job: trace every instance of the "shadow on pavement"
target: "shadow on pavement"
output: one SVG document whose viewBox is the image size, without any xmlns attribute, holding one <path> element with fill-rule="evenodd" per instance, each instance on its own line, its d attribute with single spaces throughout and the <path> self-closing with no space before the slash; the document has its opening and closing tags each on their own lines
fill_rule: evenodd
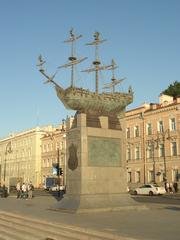
<svg viewBox="0 0 180 240">
<path fill-rule="evenodd" d="M 168 206 L 164 208 L 166 209 L 176 211 L 180 211 L 180 207 L 174 206 Z"/>
<path fill-rule="evenodd" d="M 57 201 L 61 201 L 62 198 L 63 200 L 64 191 L 59 191 L 61 192 L 55 191 L 53 192 L 49 192 L 49 196 L 50 195 L 56 199 Z"/>
</svg>

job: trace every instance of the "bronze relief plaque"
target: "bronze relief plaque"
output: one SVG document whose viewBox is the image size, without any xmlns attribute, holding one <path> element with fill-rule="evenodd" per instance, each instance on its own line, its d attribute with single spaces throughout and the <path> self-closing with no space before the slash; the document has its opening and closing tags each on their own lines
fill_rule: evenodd
<svg viewBox="0 0 180 240">
<path fill-rule="evenodd" d="M 121 165 L 121 143 L 120 139 L 100 137 L 88 137 L 88 165 L 90 166 L 113 167 L 120 167 Z"/>
</svg>

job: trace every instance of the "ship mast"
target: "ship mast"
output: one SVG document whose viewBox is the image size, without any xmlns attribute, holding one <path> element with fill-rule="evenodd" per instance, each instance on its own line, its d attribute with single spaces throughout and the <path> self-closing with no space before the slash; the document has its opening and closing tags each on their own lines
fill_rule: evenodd
<svg viewBox="0 0 180 240">
<path fill-rule="evenodd" d="M 94 41 L 86 44 L 87 45 L 94 45 L 95 47 L 95 60 L 92 62 L 94 66 L 95 67 L 91 68 L 81 71 L 83 72 L 87 72 L 89 73 L 95 71 L 95 91 L 98 95 L 99 78 L 99 71 L 101 70 L 105 70 L 109 68 L 111 66 L 100 66 L 101 63 L 99 59 L 98 48 L 99 44 L 100 44 L 106 41 L 107 40 L 100 40 L 99 35 L 100 37 L 100 33 L 99 32 L 95 32 L 94 35 Z"/>
<path fill-rule="evenodd" d="M 75 65 L 80 63 L 86 59 L 87 59 L 87 57 L 81 58 L 78 60 L 75 53 L 75 44 L 76 40 L 80 39 L 83 36 L 81 35 L 77 36 L 73 33 L 73 29 L 71 29 L 70 32 L 70 38 L 64 41 L 64 43 L 70 43 L 71 45 L 71 56 L 68 58 L 69 62 L 69 63 L 63 65 L 58 67 L 58 68 L 62 68 L 71 67 L 71 87 L 74 87 L 74 67 Z"/>
<path fill-rule="evenodd" d="M 111 64 L 111 65 L 108 69 L 108 70 L 112 70 L 112 74 L 111 83 L 107 84 L 104 85 L 103 89 L 112 88 L 112 93 L 116 92 L 115 91 L 115 87 L 116 85 L 121 83 L 122 81 L 126 79 L 127 78 L 117 79 L 116 80 L 115 75 L 114 70 L 118 68 L 118 66 L 117 66 L 115 61 L 114 60 L 113 58 Z"/>
</svg>

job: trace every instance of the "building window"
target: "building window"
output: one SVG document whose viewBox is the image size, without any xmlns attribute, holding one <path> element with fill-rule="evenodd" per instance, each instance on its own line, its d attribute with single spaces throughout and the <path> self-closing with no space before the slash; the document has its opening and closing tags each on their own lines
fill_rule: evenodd
<svg viewBox="0 0 180 240">
<path fill-rule="evenodd" d="M 47 167 L 51 166 L 50 165 L 50 161 L 51 160 L 47 159 Z"/>
<path fill-rule="evenodd" d="M 140 157 L 140 153 L 139 146 L 136 146 L 135 149 L 135 159 L 139 159 Z"/>
<path fill-rule="evenodd" d="M 127 148 L 127 155 L 126 158 L 127 156 L 126 160 L 131 160 L 131 150 L 129 146 Z"/>
<path fill-rule="evenodd" d="M 56 142 L 56 150 L 60 149 L 60 145 L 59 142 Z"/>
<path fill-rule="evenodd" d="M 176 122 L 175 118 L 171 118 L 170 121 L 170 130 L 172 131 L 176 131 Z"/>
<path fill-rule="evenodd" d="M 178 169 L 173 169 L 172 172 L 172 181 L 175 182 L 179 180 L 179 176 Z"/>
<path fill-rule="evenodd" d="M 50 144 L 48 142 L 47 148 L 47 152 L 51 151 L 50 150 Z"/>
<path fill-rule="evenodd" d="M 127 174 L 128 182 L 129 183 L 133 182 L 132 181 L 132 174 L 129 170 L 128 172 L 128 176 Z"/>
<path fill-rule="evenodd" d="M 158 129 L 160 133 L 161 131 L 161 134 L 164 130 L 163 123 L 163 121 L 159 121 L 158 124 Z"/>
<path fill-rule="evenodd" d="M 140 171 L 136 171 L 135 174 L 135 182 L 138 183 L 140 182 Z"/>
<path fill-rule="evenodd" d="M 22 157 L 24 157 L 25 156 L 24 149 L 22 151 Z"/>
<path fill-rule="evenodd" d="M 134 131 L 134 133 L 135 137 L 139 137 L 140 133 L 139 135 L 139 126 L 135 126 Z"/>
<path fill-rule="evenodd" d="M 47 152 L 47 149 L 45 144 L 44 147 L 44 152 Z"/>
<path fill-rule="evenodd" d="M 29 150 L 29 157 L 32 156 L 32 146 Z"/>
<path fill-rule="evenodd" d="M 44 158 L 43 163 L 43 167 L 46 167 L 46 160 Z"/>
<path fill-rule="evenodd" d="M 152 158 L 153 154 L 153 146 L 152 145 L 148 145 L 147 150 L 147 158 Z"/>
<path fill-rule="evenodd" d="M 152 170 L 148 171 L 148 178 L 149 182 L 153 182 L 154 180 L 154 172 L 155 171 Z"/>
<path fill-rule="evenodd" d="M 159 179 L 160 182 L 163 182 L 163 169 L 162 169 L 158 172 L 160 172 Z"/>
<path fill-rule="evenodd" d="M 171 144 L 172 156 L 177 156 L 177 146 L 176 142 L 172 142 Z"/>
<path fill-rule="evenodd" d="M 129 138 L 130 138 L 130 128 L 127 128 L 126 131 L 126 137 Z"/>
<path fill-rule="evenodd" d="M 159 155 L 160 157 L 164 157 L 164 144 L 160 144 L 159 147 Z"/>
<path fill-rule="evenodd" d="M 148 123 L 147 126 L 147 135 L 151 135 L 152 133 L 152 127 L 151 123 Z"/>
</svg>

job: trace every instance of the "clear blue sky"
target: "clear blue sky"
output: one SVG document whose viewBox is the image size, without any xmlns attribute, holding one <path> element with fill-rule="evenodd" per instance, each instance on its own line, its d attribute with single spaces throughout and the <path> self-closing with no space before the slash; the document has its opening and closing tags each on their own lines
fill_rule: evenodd
<svg viewBox="0 0 180 240">
<path fill-rule="evenodd" d="M 133 108 L 145 102 L 157 102 L 159 93 L 165 89 L 168 85 L 176 80 L 180 81 L 180 0 L 105 0 L 101 1 L 93 0 L 33 0 L 29 1 L 21 0 L 0 0 L 0 81 L 1 85 L 0 102 L 0 136 L 1 138 L 13 132 L 18 132 L 37 126 L 35 125 L 57 124 L 68 115 L 72 115 L 74 113 L 66 109 L 58 99 L 52 86 L 43 84 L 43 78 L 38 71 L 36 66 L 37 58 L 40 53 L 46 58 L 47 64 L 47 71 L 52 74 L 58 65 L 66 63 L 69 55 L 69 46 L 63 44 L 62 42 L 68 37 L 68 33 L 71 27 L 84 36 L 77 44 L 78 56 L 86 56 L 90 58 L 77 68 L 81 70 L 90 66 L 92 59 L 92 48 L 83 45 L 92 40 L 92 34 L 96 31 L 100 31 L 103 37 L 109 40 L 100 47 L 100 54 L 104 64 L 109 64 L 113 57 L 119 66 L 116 73 L 118 77 L 127 77 L 126 81 L 121 86 L 121 90 L 125 92 L 130 84 L 135 92 L 134 103 L 128 107 Z M 67 87 L 70 76 L 69 72 L 61 71 L 55 80 Z M 80 72 L 78 75 L 83 82 L 84 87 L 89 84 L 92 74 L 88 75 Z M 102 79 L 105 79 L 106 74 L 102 74 Z"/>
</svg>

